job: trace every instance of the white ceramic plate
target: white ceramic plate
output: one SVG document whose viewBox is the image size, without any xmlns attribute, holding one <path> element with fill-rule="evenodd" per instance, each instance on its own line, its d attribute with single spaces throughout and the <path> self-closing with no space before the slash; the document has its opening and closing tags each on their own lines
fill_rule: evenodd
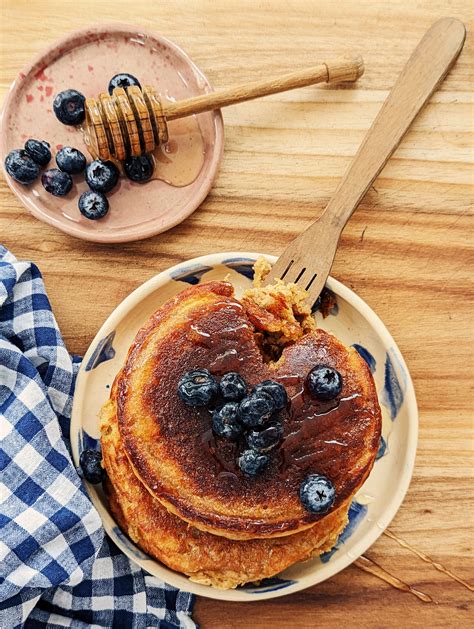
<svg viewBox="0 0 474 629">
<path fill-rule="evenodd" d="M 100 487 L 86 484 L 90 496 L 102 518 L 106 531 L 121 550 L 149 573 L 172 585 L 199 595 L 222 600 L 254 601 L 286 595 L 319 583 L 345 568 L 370 547 L 388 525 L 402 503 L 412 475 L 416 450 L 418 427 L 418 413 L 412 381 L 400 351 L 382 322 L 363 300 L 340 282 L 329 277 L 327 286 L 337 296 L 337 304 L 326 319 L 316 312 L 317 324 L 334 334 L 346 344 L 355 346 L 368 363 L 374 375 L 383 415 L 382 441 L 373 471 L 353 502 L 349 512 L 350 522 L 333 550 L 320 557 L 294 565 L 274 578 L 265 580 L 258 586 L 247 586 L 233 590 L 222 590 L 194 583 L 185 576 L 171 570 L 145 554 L 122 533 L 109 511 L 107 501 Z M 221 279 L 230 274 L 237 296 L 251 284 L 252 266 L 259 254 L 249 253 L 221 253 L 201 257 L 179 264 L 151 279 L 138 288 L 115 309 L 99 331 L 86 353 L 78 376 L 72 416 L 71 437 L 75 465 L 83 448 L 98 447 L 99 431 L 98 412 L 108 398 L 111 385 L 138 330 L 155 310 L 171 297 L 190 285 L 213 279 Z M 273 263 L 275 257 L 266 256 Z"/>
</svg>

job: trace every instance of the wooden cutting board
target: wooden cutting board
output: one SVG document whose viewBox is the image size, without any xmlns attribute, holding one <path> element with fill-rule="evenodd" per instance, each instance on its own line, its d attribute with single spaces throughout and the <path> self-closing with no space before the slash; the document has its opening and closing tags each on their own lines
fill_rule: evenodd
<svg viewBox="0 0 474 629">
<path fill-rule="evenodd" d="M 208 199 L 186 222 L 151 240 L 116 246 L 97 245 L 73 239 L 32 218 L 0 180 L 0 240 L 20 258 L 33 259 L 42 270 L 56 315 L 70 352 L 83 353 L 102 321 L 131 290 L 153 275 L 181 260 L 214 251 L 249 250 L 278 254 L 293 237 L 319 215 L 412 49 L 433 21 L 448 14 L 464 21 L 469 31 L 464 50 L 452 72 L 424 110 L 345 229 L 332 274 L 355 290 L 375 309 L 391 331 L 404 354 L 413 377 L 420 410 L 420 440 L 414 478 L 408 496 L 389 529 L 472 584 L 474 580 L 473 543 L 474 500 L 473 487 L 473 341 L 474 337 L 472 275 L 473 249 L 473 79 L 472 32 L 474 5 L 467 0 L 421 0 L 415 2 L 249 1 L 225 0 L 156 3 L 116 0 L 62 2 L 3 0 L 1 7 L 1 91 L 3 95 L 23 65 L 44 46 L 73 29 L 113 19 L 154 28 L 183 46 L 216 86 L 226 86 L 304 67 L 351 50 L 364 56 L 367 70 L 357 85 L 339 89 L 311 87 L 225 110 L 226 142 L 221 172 Z M 385 535 L 365 554 L 401 579 L 433 597 L 439 604 L 424 603 L 353 566 L 321 585 L 292 596 L 251 605 L 199 599 L 194 614 L 204 628 L 323 627 L 472 627 L 474 594 Z"/>
</svg>

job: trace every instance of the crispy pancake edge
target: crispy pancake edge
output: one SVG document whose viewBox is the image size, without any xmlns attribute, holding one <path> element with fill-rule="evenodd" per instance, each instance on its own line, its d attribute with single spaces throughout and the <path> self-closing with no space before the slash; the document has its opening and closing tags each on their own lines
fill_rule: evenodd
<svg viewBox="0 0 474 629">
<path fill-rule="evenodd" d="M 284 538 L 244 540 L 238 541 L 200 531 L 171 513 L 147 491 L 135 474 L 121 442 L 114 401 L 110 400 L 103 408 L 101 415 L 101 439 L 104 465 L 108 475 L 104 487 L 112 513 L 121 529 L 145 552 L 174 570 L 186 574 L 193 581 L 219 588 L 233 588 L 249 582 L 256 582 L 275 575 L 291 565 L 318 555 L 331 549 L 347 522 L 348 504 L 344 504 L 325 518 L 306 530 Z"/>
</svg>

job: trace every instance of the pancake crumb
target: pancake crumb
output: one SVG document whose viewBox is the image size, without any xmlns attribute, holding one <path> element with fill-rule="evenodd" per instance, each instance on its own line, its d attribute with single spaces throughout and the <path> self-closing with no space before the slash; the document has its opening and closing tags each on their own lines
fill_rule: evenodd
<svg viewBox="0 0 474 629">
<path fill-rule="evenodd" d="M 271 269 L 271 265 L 265 257 L 260 256 L 254 264 L 254 273 L 253 288 L 247 289 L 241 298 L 241 302 L 245 309 L 248 317 L 255 329 L 255 336 L 265 362 L 277 361 L 280 357 L 284 348 L 298 341 L 305 335 L 316 329 L 316 324 L 312 316 L 310 306 L 307 302 L 307 292 L 294 283 L 285 283 L 280 279 L 267 286 L 263 285 L 264 281 Z"/>
</svg>

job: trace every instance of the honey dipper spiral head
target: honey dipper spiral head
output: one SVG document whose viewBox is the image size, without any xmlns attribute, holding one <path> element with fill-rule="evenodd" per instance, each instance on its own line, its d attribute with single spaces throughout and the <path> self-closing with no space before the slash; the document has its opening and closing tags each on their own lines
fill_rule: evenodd
<svg viewBox="0 0 474 629">
<path fill-rule="evenodd" d="M 103 93 L 97 98 L 88 98 L 85 102 L 85 140 L 89 151 L 94 159 L 123 161 L 129 157 L 135 157 L 152 152 L 161 143 L 166 143 L 168 139 L 167 125 L 163 113 L 159 97 L 153 87 L 147 85 L 142 89 L 135 84 L 126 88 L 116 87 L 111 94 Z"/>
</svg>

